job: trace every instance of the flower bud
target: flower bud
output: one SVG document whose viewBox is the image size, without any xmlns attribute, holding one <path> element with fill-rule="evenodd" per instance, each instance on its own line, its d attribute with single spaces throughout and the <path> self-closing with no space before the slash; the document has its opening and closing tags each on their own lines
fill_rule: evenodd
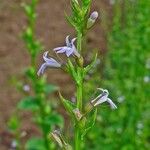
<svg viewBox="0 0 150 150">
<path fill-rule="evenodd" d="M 95 11 L 93 12 L 92 12 L 89 18 L 87 23 L 87 27 L 88 29 L 92 27 L 97 19 L 98 17 L 98 13 L 99 12 Z"/>
<path fill-rule="evenodd" d="M 82 56 L 78 57 L 76 60 L 77 64 L 81 67 L 83 67 L 84 63 L 84 60 Z"/>
<path fill-rule="evenodd" d="M 90 18 L 90 19 L 95 20 L 98 18 L 98 13 L 99 12 L 95 11 L 91 13 Z"/>
</svg>

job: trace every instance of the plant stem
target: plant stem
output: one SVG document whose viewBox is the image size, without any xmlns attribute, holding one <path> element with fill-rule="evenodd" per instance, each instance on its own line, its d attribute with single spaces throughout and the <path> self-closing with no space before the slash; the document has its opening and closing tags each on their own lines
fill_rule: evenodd
<svg viewBox="0 0 150 150">
<path fill-rule="evenodd" d="M 80 133 L 79 129 L 76 125 L 75 130 L 75 150 L 81 150 L 80 147 L 80 138 L 79 140 Z"/>
<path fill-rule="evenodd" d="M 77 107 L 81 112 L 82 110 L 82 99 L 83 89 L 83 85 L 82 78 L 79 85 L 77 85 Z M 80 73 L 80 69 L 79 67 L 79 71 Z"/>
<path fill-rule="evenodd" d="M 45 102 L 44 104 L 46 97 L 45 99 L 45 95 L 41 92 L 39 92 L 35 90 L 35 95 L 38 95 L 39 101 L 39 106 L 40 108 L 39 115 L 42 121 L 42 125 L 41 124 L 42 128 L 41 126 L 42 130 L 43 137 L 45 144 L 45 146 L 46 150 L 50 150 L 49 139 L 48 141 L 47 133 L 45 131 L 45 125 L 43 123 L 45 120 L 44 121 L 45 117 L 45 113 L 44 110 Z M 34 68 L 36 68 L 35 63 L 35 57 L 31 57 L 31 66 Z M 33 81 L 35 82 L 35 85 L 40 81 L 37 79 Z"/>
<path fill-rule="evenodd" d="M 45 96 L 41 93 L 39 93 L 40 107 L 40 112 L 39 113 L 41 114 L 39 114 L 42 120 L 43 120 L 42 123 L 42 128 L 43 136 L 45 144 L 45 148 L 48 150 L 50 150 L 49 139 L 48 141 L 47 133 L 45 131 L 45 125 L 43 124 L 45 116 L 44 107 L 45 104 L 43 103 L 45 99 Z"/>
<path fill-rule="evenodd" d="M 83 87 L 83 83 L 82 70 L 83 68 L 79 66 L 78 66 L 77 70 L 79 78 L 79 82 L 78 80 L 79 83 L 76 84 L 77 94 L 77 107 L 81 112 L 82 110 L 82 103 Z M 81 150 L 81 145 L 80 132 L 80 128 L 79 130 L 78 125 L 76 125 L 75 128 L 75 150 Z M 82 45 L 82 35 L 79 31 L 78 33 L 77 38 L 77 48 L 80 53 L 81 53 Z"/>
</svg>

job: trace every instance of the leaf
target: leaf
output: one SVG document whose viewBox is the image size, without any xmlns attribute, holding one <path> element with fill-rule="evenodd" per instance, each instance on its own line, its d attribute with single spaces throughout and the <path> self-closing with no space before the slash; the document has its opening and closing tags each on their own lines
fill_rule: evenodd
<svg viewBox="0 0 150 150">
<path fill-rule="evenodd" d="M 58 87 L 52 84 L 47 84 L 46 86 L 45 84 L 45 89 L 44 90 L 46 94 L 49 94 L 58 90 Z"/>
<path fill-rule="evenodd" d="M 59 96 L 60 98 L 62 103 L 69 114 L 74 118 L 75 118 L 73 111 L 76 107 L 75 104 L 74 104 L 70 101 L 65 99 L 61 94 L 59 91 Z"/>
<path fill-rule="evenodd" d="M 85 129 L 84 128 L 82 135 L 81 136 L 82 140 L 87 133 L 94 125 L 96 120 L 97 114 L 97 109 L 94 109 L 94 111 L 93 115 L 92 115 L 90 120 L 88 124 L 87 122 L 87 125 Z"/>
<path fill-rule="evenodd" d="M 17 115 L 12 115 L 7 124 L 9 129 L 13 131 L 15 131 L 20 127 L 20 123 L 18 118 Z"/>
<path fill-rule="evenodd" d="M 62 128 L 63 128 L 64 124 L 64 121 L 62 116 L 55 112 L 48 114 L 46 114 L 42 117 L 38 115 L 37 116 L 33 118 L 34 122 L 36 122 L 42 129 L 42 131 L 43 129 L 45 133 L 49 133 L 51 129 L 55 126 Z"/>
<path fill-rule="evenodd" d="M 94 58 L 94 59 L 91 64 L 90 64 L 84 68 L 84 74 L 85 74 L 90 71 L 92 67 L 94 67 L 95 64 L 97 59 L 97 52 Z"/>
<path fill-rule="evenodd" d="M 46 150 L 45 144 L 43 139 L 39 137 L 33 137 L 29 139 L 25 145 L 25 149 L 28 150 Z"/>
<path fill-rule="evenodd" d="M 28 96 L 30 97 L 26 97 L 21 100 L 18 104 L 17 107 L 20 109 L 30 110 L 34 111 L 38 109 L 39 107 L 39 105 L 37 99 L 34 97 Z"/>
<path fill-rule="evenodd" d="M 82 10 L 84 13 L 85 16 L 87 12 L 90 8 L 92 0 L 83 0 L 82 3 Z"/>
<path fill-rule="evenodd" d="M 74 80 L 76 80 L 77 74 L 75 68 L 69 58 L 68 60 L 67 69 L 69 73 L 70 73 Z"/>
<path fill-rule="evenodd" d="M 29 67 L 29 68 L 25 70 L 25 75 L 30 79 L 35 79 L 35 75 L 37 75 L 35 68 L 31 67 Z"/>
</svg>

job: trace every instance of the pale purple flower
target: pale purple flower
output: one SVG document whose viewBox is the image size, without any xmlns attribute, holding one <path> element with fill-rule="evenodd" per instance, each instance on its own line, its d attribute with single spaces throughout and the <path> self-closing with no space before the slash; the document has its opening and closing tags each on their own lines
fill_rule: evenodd
<svg viewBox="0 0 150 150">
<path fill-rule="evenodd" d="M 108 99 L 109 94 L 108 90 L 99 88 L 97 89 L 102 91 L 103 92 L 96 97 L 96 98 L 91 101 L 91 104 L 95 107 L 105 102 L 109 103 L 109 104 L 112 109 L 116 109 L 117 107 L 109 97 Z"/>
<path fill-rule="evenodd" d="M 77 50 L 74 44 L 74 43 L 76 39 L 77 38 L 74 38 L 71 40 L 70 41 L 69 36 L 67 36 L 66 39 L 66 46 L 58 47 L 53 50 L 57 53 L 65 53 L 67 56 L 68 58 L 70 55 L 77 56 L 79 59 L 80 55 Z"/>
<path fill-rule="evenodd" d="M 43 58 L 45 62 L 45 63 L 42 64 L 37 74 L 39 75 L 43 74 L 46 68 L 49 67 L 57 68 L 61 67 L 61 64 L 54 59 L 53 58 L 49 58 L 47 57 L 48 53 L 48 51 L 47 51 L 43 54 Z"/>
</svg>

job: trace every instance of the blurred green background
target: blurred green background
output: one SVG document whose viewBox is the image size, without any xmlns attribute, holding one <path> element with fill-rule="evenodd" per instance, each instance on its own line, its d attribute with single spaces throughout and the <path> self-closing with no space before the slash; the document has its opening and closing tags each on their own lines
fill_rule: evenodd
<svg viewBox="0 0 150 150">
<path fill-rule="evenodd" d="M 150 101 L 149 103 L 150 97 L 150 0 L 97 0 L 93 2 L 92 10 L 98 10 L 100 13 L 100 18 L 93 30 L 90 31 L 87 38 L 88 50 L 85 54 L 87 58 L 91 58 L 91 48 L 96 48 L 100 49 L 99 53 L 100 63 L 86 79 L 91 79 L 85 85 L 85 99 L 89 100 L 90 95 L 88 93 L 94 92 L 97 87 L 102 87 L 107 89 L 111 92 L 110 97 L 117 103 L 118 109 L 114 111 L 111 110 L 107 107 L 103 106 L 99 108 L 96 126 L 90 131 L 86 140 L 85 149 L 90 150 L 148 150 L 150 147 Z M 0 150 L 8 150 L 11 140 L 11 135 L 8 133 L 6 125 L 8 119 L 15 108 L 15 106 L 21 95 L 15 91 L 14 87 L 10 86 L 9 81 L 12 76 L 20 74 L 21 69 L 25 67 L 29 62 L 28 53 L 26 53 L 20 35 L 27 22 L 20 6 L 22 0 L 6 1 L 0 1 L 0 31 L 0 42 L 1 46 L 0 51 L 0 82 L 1 86 L 0 93 L 1 100 L 0 109 Z M 37 23 L 37 36 L 45 47 L 47 49 L 51 49 L 57 44 L 62 42 L 68 33 L 73 32 L 64 19 L 64 10 L 69 11 L 68 6 L 69 0 L 61 0 L 56 2 L 53 0 L 46 0 L 44 1 L 39 1 L 37 10 L 38 14 Z M 48 76 L 48 82 L 53 83 L 60 86 L 65 95 L 72 97 L 72 92 L 74 92 L 74 87 L 69 77 L 58 71 L 56 74 Z M 21 116 L 25 119 L 23 129 L 24 130 L 31 134 L 38 134 L 38 130 L 31 124 L 26 123 L 30 117 L 28 113 Z M 50 71 L 46 74 L 50 74 L 54 71 Z M 39 56 L 41 58 L 42 54 Z"/>
</svg>

